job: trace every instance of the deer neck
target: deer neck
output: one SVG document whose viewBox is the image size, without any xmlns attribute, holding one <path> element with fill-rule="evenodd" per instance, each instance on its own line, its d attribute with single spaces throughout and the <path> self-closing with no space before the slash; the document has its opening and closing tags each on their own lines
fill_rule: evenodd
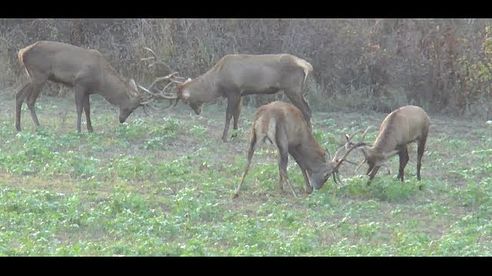
<svg viewBox="0 0 492 276">
<path fill-rule="evenodd" d="M 122 106 L 129 101 L 131 97 L 128 93 L 129 89 L 129 84 L 120 77 L 114 74 L 106 74 L 105 78 L 102 80 L 99 94 L 103 96 L 107 101 L 116 106 Z"/>
<path fill-rule="evenodd" d="M 385 153 L 389 152 L 393 150 L 397 147 L 397 142 L 393 136 L 395 136 L 388 130 L 390 129 L 383 129 L 385 130 L 381 131 L 376 140 L 371 148 L 373 151 L 381 153 Z"/>
<path fill-rule="evenodd" d="M 397 130 L 398 129 L 394 127 L 397 126 L 399 122 L 397 113 L 393 112 L 386 117 L 381 124 L 379 133 L 373 145 L 372 149 L 377 152 L 381 153 L 385 153 L 389 152 L 393 150 L 398 146 Z"/>
<path fill-rule="evenodd" d="M 296 158 L 302 167 L 312 172 L 318 172 L 322 170 L 326 167 L 326 154 L 325 152 L 314 139 L 313 137 L 310 137 L 309 142 L 301 144 L 296 152 L 300 157 Z"/>
<path fill-rule="evenodd" d="M 210 102 L 220 96 L 218 87 L 217 86 L 217 81 L 216 75 L 212 72 L 208 72 L 203 75 L 198 77 L 191 83 L 189 87 L 191 96 L 195 101 L 202 102 Z"/>
</svg>

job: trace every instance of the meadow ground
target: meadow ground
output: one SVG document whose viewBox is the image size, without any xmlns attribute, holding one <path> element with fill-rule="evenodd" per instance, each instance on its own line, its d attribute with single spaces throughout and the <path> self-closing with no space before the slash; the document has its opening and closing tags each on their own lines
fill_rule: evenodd
<svg viewBox="0 0 492 276">
<path fill-rule="evenodd" d="M 194 115 L 190 108 L 180 104 L 176 108 L 164 110 L 165 102 L 158 105 L 159 109 L 148 116 L 139 110 L 132 114 L 124 125 L 118 123 L 117 110 L 98 96 L 91 97 L 94 133 L 87 134 L 84 119 L 82 135 L 75 132 L 76 117 L 73 97 L 57 98 L 41 95 L 36 106 L 42 127 L 36 131 L 25 104 L 22 115 L 23 132 L 17 133 L 14 126 L 15 99 L 13 91 L 2 91 L 0 102 L 0 255 L 312 255 L 330 256 L 405 255 L 492 255 L 492 127 L 479 120 L 456 119 L 431 115 L 432 123 L 422 167 L 422 181 L 415 180 L 416 144 L 410 147 L 410 160 L 406 168 L 405 183 L 397 182 L 398 157 L 390 160 L 391 174 L 381 169 L 370 186 L 366 186 L 365 165 L 355 174 L 353 165 L 345 164 L 341 172 L 343 184 L 337 185 L 330 179 L 321 190 L 310 195 L 303 194 L 303 177 L 294 160 L 289 158 L 289 176 L 300 197 L 277 190 L 278 172 L 276 149 L 266 144 L 257 150 L 240 196 L 234 200 L 231 196 L 244 170 L 251 123 L 255 108 L 243 108 L 237 137 L 225 144 L 220 140 L 225 114 L 223 105 L 207 105 L 201 116 Z M 313 112 L 313 126 L 316 139 L 333 153 L 343 134 L 373 126 L 366 139 L 372 142 L 385 113 L 327 113 Z M 357 152 L 350 158 L 359 161 L 363 157 Z"/>
</svg>

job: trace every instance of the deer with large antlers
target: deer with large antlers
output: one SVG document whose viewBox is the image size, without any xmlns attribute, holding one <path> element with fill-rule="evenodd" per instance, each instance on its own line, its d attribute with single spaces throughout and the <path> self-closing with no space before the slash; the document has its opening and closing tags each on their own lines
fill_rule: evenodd
<svg viewBox="0 0 492 276">
<path fill-rule="evenodd" d="M 220 59 L 210 70 L 196 78 L 183 81 L 177 87 L 177 97 L 192 108 L 197 115 L 201 113 L 203 104 L 214 100 L 219 97 L 227 97 L 227 104 L 225 126 L 223 131 L 222 140 L 226 143 L 231 118 L 233 118 L 233 129 L 237 131 L 241 105 L 242 96 L 254 94 L 274 94 L 282 90 L 292 103 L 300 109 L 310 129 L 311 110 L 304 97 L 303 89 L 307 76 L 313 69 L 312 65 L 305 60 L 289 54 L 269 54 L 261 55 L 229 54 Z"/>
<path fill-rule="evenodd" d="M 16 95 L 16 120 L 15 125 L 17 130 L 21 132 L 21 108 L 23 103 L 27 98 L 27 104 L 33 121 L 36 126 L 40 126 L 35 110 L 35 103 L 44 85 L 48 80 L 66 85 L 74 88 L 77 114 L 77 131 L 81 133 L 81 121 L 82 111 L 85 111 L 88 132 L 93 132 L 90 116 L 90 108 L 89 95 L 95 93 L 99 94 L 112 104 L 118 106 L 120 110 L 119 119 L 120 123 L 125 122 L 128 116 L 138 107 L 145 106 L 154 98 L 163 98 L 162 94 L 154 93 L 148 97 L 143 93 L 139 92 L 137 85 L 133 79 L 127 80 L 123 79 L 102 55 L 98 50 L 87 49 L 64 43 L 51 41 L 39 41 L 18 51 L 18 60 L 27 73 L 29 80 Z"/>
<path fill-rule="evenodd" d="M 285 183 L 287 183 L 295 196 L 297 196 L 288 178 L 287 173 L 288 155 L 290 154 L 298 164 L 303 174 L 305 182 L 305 190 L 308 194 L 312 192 L 313 188 L 317 190 L 321 188 L 332 174 L 336 184 L 339 178 L 338 173 L 338 169 L 352 150 L 361 146 L 362 144 L 352 144 L 343 156 L 339 157 L 344 145 L 338 148 L 331 161 L 329 157 L 312 135 L 311 129 L 304 119 L 303 114 L 298 108 L 291 104 L 279 101 L 276 101 L 259 107 L 256 113 L 252 128 L 250 143 L 247 158 L 247 162 L 244 173 L 240 182 L 236 189 L 233 197 L 237 197 L 250 167 L 253 154 L 259 143 L 263 143 L 268 141 L 277 147 L 279 155 L 279 186 L 282 191 Z"/>
<path fill-rule="evenodd" d="M 421 162 L 423 155 L 430 125 L 430 119 L 426 112 L 420 107 L 411 105 L 407 105 L 399 108 L 388 114 L 381 124 L 379 129 L 379 133 L 372 146 L 362 142 L 357 143 L 363 145 L 360 149 L 364 155 L 364 160 L 359 164 L 367 163 L 369 166 L 366 174 L 370 177 L 368 183 L 374 178 L 380 167 L 385 166 L 385 162 L 392 156 L 399 153 L 399 172 L 397 178 L 404 182 L 404 169 L 409 160 L 407 145 L 416 141 L 418 145 L 417 150 L 417 179 L 420 180 Z M 351 141 L 352 136 L 346 135 L 347 145 L 353 144 Z M 364 137 L 369 128 L 361 136 Z"/>
</svg>

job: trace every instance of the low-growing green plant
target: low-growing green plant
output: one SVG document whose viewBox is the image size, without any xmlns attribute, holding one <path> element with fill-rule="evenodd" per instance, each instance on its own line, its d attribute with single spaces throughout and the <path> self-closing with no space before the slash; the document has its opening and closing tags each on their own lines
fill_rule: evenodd
<svg viewBox="0 0 492 276">
<path fill-rule="evenodd" d="M 95 132 L 78 134 L 70 123 L 62 124 L 57 114 L 64 104 L 73 106 L 71 98 L 56 104 L 42 104 L 42 128 L 36 129 L 29 127 L 18 133 L 12 125 L 12 114 L 0 113 L 0 190 L 0 255 L 197 255 L 201 256 L 218 255 L 340 255 L 344 256 L 417 255 L 490 255 L 492 246 L 491 168 L 490 155 L 492 140 L 487 137 L 487 129 L 465 132 L 458 120 L 434 118 L 425 153 L 421 181 L 417 181 L 411 170 L 403 183 L 383 171 L 367 186 L 367 176 L 352 172 L 353 166 L 345 163 L 341 169 L 342 183 L 335 184 L 330 177 L 322 189 L 309 195 L 304 193 L 304 178 L 297 164 L 289 157 L 289 179 L 300 197 L 294 198 L 288 189 L 283 194 L 278 191 L 278 156 L 275 146 L 258 147 L 241 196 L 233 201 L 231 196 L 245 169 L 249 127 L 239 131 L 236 138 L 225 144 L 220 139 L 223 127 L 223 106 L 207 108 L 202 116 L 189 115 L 190 111 L 176 109 L 171 116 L 144 116 L 138 110 L 126 124 L 115 124 L 114 111 L 99 108 L 98 98 L 94 102 Z M 333 154 L 345 134 L 376 124 L 386 114 L 314 113 L 313 128 L 315 139 Z M 255 109 L 246 107 L 243 111 L 245 126 L 250 124 Z M 367 135 L 365 140 L 372 141 L 378 132 L 374 127 Z M 348 159 L 355 161 L 363 156 L 358 151 Z M 411 153 L 409 166 L 415 167 L 415 158 Z M 391 169 L 397 168 L 397 161 L 391 161 Z M 453 139 L 447 134 L 453 130 Z"/>
</svg>

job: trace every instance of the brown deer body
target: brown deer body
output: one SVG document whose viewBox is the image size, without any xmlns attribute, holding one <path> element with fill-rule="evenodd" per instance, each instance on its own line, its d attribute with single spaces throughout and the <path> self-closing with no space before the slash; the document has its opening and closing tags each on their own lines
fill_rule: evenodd
<svg viewBox="0 0 492 276">
<path fill-rule="evenodd" d="M 99 94 L 112 104 L 120 108 L 119 120 L 122 124 L 136 108 L 142 105 L 143 98 L 133 80 L 125 81 L 97 50 L 87 49 L 64 43 L 49 41 L 39 41 L 20 50 L 18 54 L 19 61 L 26 71 L 30 81 L 16 94 L 16 130 L 21 131 L 21 107 L 27 97 L 27 104 L 34 124 L 39 127 L 39 122 L 35 110 L 35 103 L 44 85 L 48 80 L 66 85 L 74 88 L 77 114 L 77 131 L 81 133 L 81 116 L 83 109 L 85 112 L 88 132 L 93 132 L 90 117 L 90 110 L 89 95 L 93 93 Z"/>
<path fill-rule="evenodd" d="M 407 105 L 399 108 L 390 113 L 383 121 L 380 127 L 378 136 L 372 146 L 365 146 L 360 148 L 365 156 L 364 162 L 368 163 L 369 167 L 366 174 L 369 175 L 369 183 L 374 177 L 380 168 L 388 158 L 399 153 L 399 172 L 397 178 L 404 182 L 404 169 L 409 160 L 407 144 L 417 141 L 418 145 L 417 150 L 417 179 L 420 180 L 421 161 L 423 156 L 424 151 L 430 125 L 430 119 L 425 111 L 420 107 L 411 105 Z"/>
<path fill-rule="evenodd" d="M 223 57 L 207 72 L 193 80 L 189 80 L 178 86 L 178 98 L 190 105 L 197 115 L 201 113 L 203 103 L 212 101 L 218 97 L 227 97 L 227 104 L 226 117 L 222 140 L 226 141 L 231 118 L 233 117 L 233 130 L 238 129 L 238 120 L 241 109 L 241 96 L 253 94 L 271 94 L 283 91 L 292 103 L 301 110 L 304 117 L 311 128 L 311 110 L 303 95 L 303 87 L 308 74 L 313 70 L 311 64 L 304 60 L 289 54 L 275 54 L 257 55 L 231 54 Z"/>
<path fill-rule="evenodd" d="M 277 101 L 259 107 L 255 115 L 247 158 L 247 164 L 241 181 L 237 187 L 234 196 L 237 197 L 249 169 L 254 152 L 257 147 L 258 143 L 263 143 L 267 140 L 277 147 L 279 155 L 279 175 L 280 177 L 279 186 L 282 191 L 285 183 L 289 185 L 295 196 L 295 192 L 288 179 L 287 173 L 288 155 L 290 154 L 300 167 L 304 177 L 305 183 L 305 191 L 310 194 L 313 189 L 320 189 L 332 174 L 336 182 L 335 174 L 338 172 L 338 168 L 345 159 L 345 158 L 351 150 L 361 145 L 353 145 L 345 154 L 342 158 L 338 158 L 338 154 L 343 146 L 336 152 L 332 160 L 328 159 L 325 152 L 318 143 L 313 136 L 310 128 L 304 119 L 303 114 L 299 109 L 291 104 Z"/>
</svg>

